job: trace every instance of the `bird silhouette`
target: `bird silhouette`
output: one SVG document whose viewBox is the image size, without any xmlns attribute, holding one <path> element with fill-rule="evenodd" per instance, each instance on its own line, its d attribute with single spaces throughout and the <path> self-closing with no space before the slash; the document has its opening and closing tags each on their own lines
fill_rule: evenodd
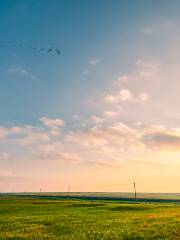
<svg viewBox="0 0 180 240">
<path fill-rule="evenodd" d="M 56 48 L 55 49 L 57 54 L 60 55 L 60 50 Z"/>
<path fill-rule="evenodd" d="M 45 52 L 46 51 L 47 53 L 51 53 L 51 52 L 56 54 L 59 55 L 60 55 L 60 50 L 58 48 L 54 47 L 45 48 L 43 47 L 36 47 L 32 45 L 25 45 L 21 43 L 14 43 L 12 44 L 0 44 L 0 48 L 12 48 L 10 47 L 17 48 L 27 48 L 37 51 Z"/>
<path fill-rule="evenodd" d="M 53 51 L 52 47 L 51 49 L 50 47 L 48 50 L 48 53 Z"/>
</svg>

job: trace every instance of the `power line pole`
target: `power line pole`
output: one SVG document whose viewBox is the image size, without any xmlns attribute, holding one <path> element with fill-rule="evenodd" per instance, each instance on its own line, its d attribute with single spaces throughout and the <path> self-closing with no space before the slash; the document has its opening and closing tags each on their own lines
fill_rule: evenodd
<svg viewBox="0 0 180 240">
<path fill-rule="evenodd" d="M 135 202 L 137 198 L 136 189 L 136 185 L 135 180 L 133 184 L 134 188 L 134 194 Z"/>
</svg>

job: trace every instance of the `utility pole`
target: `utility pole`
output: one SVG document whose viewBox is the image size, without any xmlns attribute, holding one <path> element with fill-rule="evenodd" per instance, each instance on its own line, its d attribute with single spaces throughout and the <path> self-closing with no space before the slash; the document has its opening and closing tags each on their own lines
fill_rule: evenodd
<svg viewBox="0 0 180 240">
<path fill-rule="evenodd" d="M 135 202 L 137 197 L 136 194 L 136 185 L 135 180 L 133 184 L 134 188 L 134 194 Z"/>
</svg>

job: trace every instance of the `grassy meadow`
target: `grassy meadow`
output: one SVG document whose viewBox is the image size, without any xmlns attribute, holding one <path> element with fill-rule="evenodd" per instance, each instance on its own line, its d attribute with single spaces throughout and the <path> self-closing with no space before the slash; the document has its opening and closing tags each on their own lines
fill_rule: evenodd
<svg viewBox="0 0 180 240">
<path fill-rule="evenodd" d="M 122 239 L 180 239 L 180 205 L 171 203 L 140 203 L 113 201 L 105 201 L 99 200 L 95 201 L 72 199 L 58 199 L 42 198 L 44 199 L 24 196 L 0 196 L 0 239 L 44 239 L 73 239 L 71 240 L 84 239 L 88 240 L 92 239 L 96 240 L 101 239 L 107 240 Z"/>
</svg>

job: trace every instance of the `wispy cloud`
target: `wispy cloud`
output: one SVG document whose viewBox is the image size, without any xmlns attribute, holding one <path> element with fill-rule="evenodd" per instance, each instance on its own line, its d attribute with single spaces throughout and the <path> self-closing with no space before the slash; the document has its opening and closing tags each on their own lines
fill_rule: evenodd
<svg viewBox="0 0 180 240">
<path fill-rule="evenodd" d="M 86 69 L 82 71 L 82 75 L 85 75 L 83 76 L 88 75 L 94 70 L 95 70 L 95 67 L 100 63 L 100 59 L 96 58 L 94 58 L 90 60 L 89 61 L 88 65 Z"/>
<path fill-rule="evenodd" d="M 144 135 L 142 139 L 145 144 L 156 149 L 168 151 L 179 151 L 180 149 L 180 133 L 179 128 L 178 130 L 174 130 L 172 131 L 168 130 L 161 132 L 157 132 L 146 134 Z"/>
<path fill-rule="evenodd" d="M 89 62 L 89 64 L 94 65 L 96 65 L 101 61 L 97 58 L 93 58 L 95 59 L 91 59 Z"/>
<path fill-rule="evenodd" d="M 141 30 L 140 28 L 140 32 L 146 35 L 150 35 L 154 33 L 155 29 L 154 27 L 150 26 L 147 26 L 143 27 Z"/>
<path fill-rule="evenodd" d="M 175 152 L 180 150 L 180 130 L 177 128 L 169 128 L 163 125 L 146 125 L 140 122 L 134 125 L 129 125 L 124 123 L 119 120 L 115 113 L 111 112 L 105 112 L 103 119 L 94 115 L 91 119 L 93 125 L 83 129 L 67 131 L 60 135 L 53 135 L 51 131 L 55 128 L 61 129 L 63 125 L 63 121 L 58 118 L 54 119 L 46 118 L 41 121 L 42 125 L 41 127 L 33 126 L 20 126 L 2 127 L 6 133 L 0 141 L 4 145 L 8 145 L 9 150 L 15 147 L 19 150 L 17 152 L 22 151 L 22 146 L 24 151 L 28 154 L 30 159 L 34 159 L 46 161 L 49 164 L 71 164 L 107 167 L 121 167 L 125 164 L 132 163 L 139 160 L 142 165 L 141 161 L 150 162 L 151 165 L 162 163 L 163 156 L 163 152 Z M 4 161 L 8 160 L 10 154 L 4 151 L 1 155 L 0 159 Z M 107 118 L 114 118 L 113 122 L 107 120 Z M 146 151 L 146 158 L 143 157 Z M 161 161 L 157 161 L 157 157 Z"/>
<path fill-rule="evenodd" d="M 91 117 L 92 123 L 96 124 L 100 124 L 104 122 L 105 120 L 105 119 L 98 117 L 94 115 L 94 116 Z"/>
<path fill-rule="evenodd" d="M 0 160 L 6 160 L 10 159 L 10 154 L 7 152 L 2 152 L 4 153 L 0 154 Z"/>
<path fill-rule="evenodd" d="M 36 79 L 37 77 L 26 70 L 26 69 L 20 67 L 18 68 L 10 68 L 6 70 L 6 73 L 12 76 L 19 76 L 28 78 L 32 79 Z"/>
<path fill-rule="evenodd" d="M 150 36 L 151 35 L 160 33 L 164 32 L 168 32 L 167 33 L 171 30 L 176 26 L 176 21 L 175 23 L 174 19 L 162 19 L 159 21 L 154 23 L 153 21 L 151 24 L 148 24 L 144 26 L 145 27 L 140 28 L 139 32 L 144 35 Z"/>
<path fill-rule="evenodd" d="M 40 117 L 40 121 L 44 124 L 43 125 L 50 128 L 56 128 L 63 127 L 65 124 L 64 120 L 57 118 L 54 119 L 46 117 L 42 117 L 41 119 Z"/>
<path fill-rule="evenodd" d="M 149 98 L 148 94 L 143 92 L 138 94 L 139 95 L 133 95 L 131 91 L 127 89 L 123 89 L 118 92 L 120 93 L 113 94 L 115 95 L 109 94 L 104 97 L 104 101 L 110 103 L 128 102 L 132 101 L 137 102 L 143 102 L 148 100 Z"/>
</svg>

